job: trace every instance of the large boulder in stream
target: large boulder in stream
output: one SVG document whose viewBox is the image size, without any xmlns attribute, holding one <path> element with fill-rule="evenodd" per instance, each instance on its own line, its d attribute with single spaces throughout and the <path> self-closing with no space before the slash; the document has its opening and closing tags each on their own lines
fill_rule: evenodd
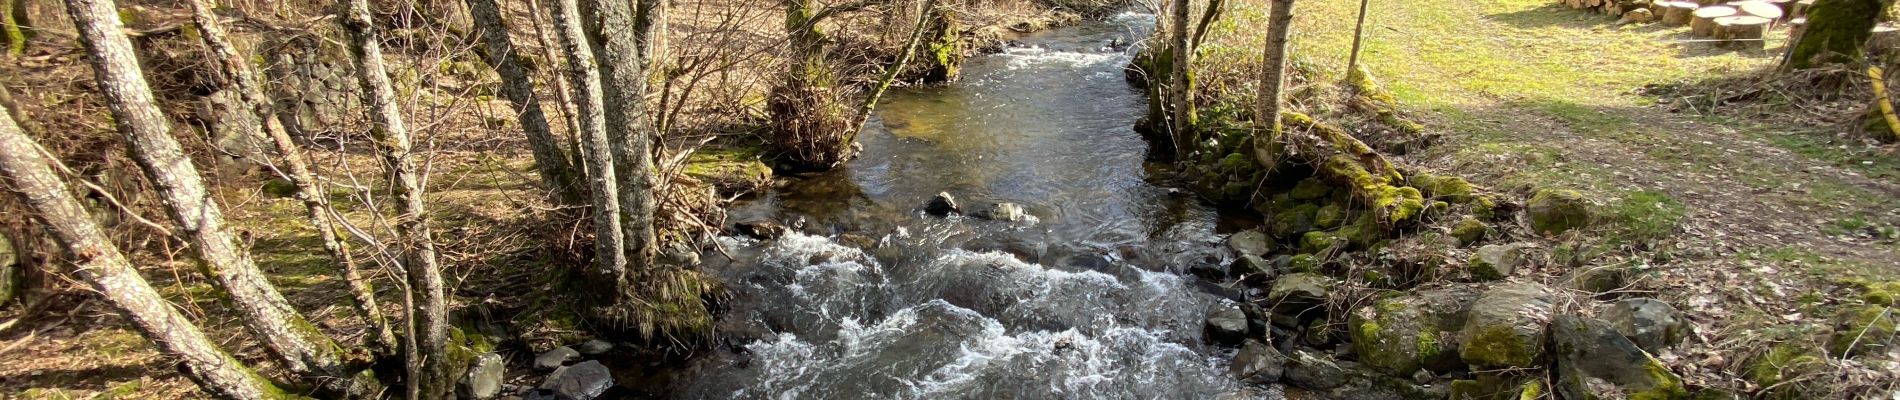
<svg viewBox="0 0 1900 400">
<path fill-rule="evenodd" d="M 1229 367 L 1229 372 L 1242 381 L 1252 384 L 1269 384 L 1279 382 L 1282 378 L 1285 372 L 1286 357 L 1273 347 L 1261 341 L 1248 339 L 1241 347 Z"/>
<path fill-rule="evenodd" d="M 1556 361 L 1556 389 L 1565 399 L 1576 400 L 1620 399 L 1652 399 L 1656 400 L 1685 399 L 1689 397 L 1680 377 L 1619 333 L 1608 323 L 1600 320 L 1568 315 L 1555 317 L 1551 325 L 1551 332 Z"/>
<path fill-rule="evenodd" d="M 541 398 L 557 400 L 592 400 L 598 398 L 614 386 L 615 382 L 609 369 L 597 361 L 587 361 L 575 365 L 562 367 L 549 374 L 533 395 Z"/>
<path fill-rule="evenodd" d="M 1030 219 L 1029 215 L 1024 211 L 1024 207 L 1018 204 L 1005 202 L 1001 203 L 995 203 L 986 208 L 975 213 L 974 216 L 984 219 L 996 221 L 1011 222 L 1020 222 Z"/>
<path fill-rule="evenodd" d="M 1459 335 L 1459 355 L 1464 362 L 1474 367 L 1490 369 L 1519 367 L 1528 368 L 1540 366 L 1544 357 L 1544 346 L 1547 336 L 1546 324 L 1553 310 L 1553 294 L 1549 288 L 1538 283 L 1512 282 L 1494 286 L 1484 292 L 1472 305 Z"/>
<path fill-rule="evenodd" d="M 1361 363 L 1395 376 L 1409 376 L 1422 369 L 1438 374 L 1464 369 L 1459 355 L 1458 332 L 1477 293 L 1473 286 L 1467 284 L 1450 287 L 1417 290 L 1409 294 L 1384 298 L 1354 310 L 1349 317 L 1348 330 L 1353 348 Z"/>
<path fill-rule="evenodd" d="M 1227 238 L 1224 244 L 1238 255 L 1245 255 L 1262 256 L 1273 250 L 1273 243 L 1265 233 L 1255 230 L 1248 230 L 1235 233 Z"/>
<path fill-rule="evenodd" d="M 1238 308 L 1230 307 L 1221 307 L 1210 314 L 1207 318 L 1204 325 L 1205 335 L 1209 342 L 1224 346 L 1236 346 L 1248 339 L 1249 329 L 1249 319 L 1245 312 Z"/>
<path fill-rule="evenodd" d="M 1323 315 L 1327 297 L 1334 284 L 1331 278 L 1313 273 L 1293 273 L 1281 277 L 1274 282 L 1268 292 L 1267 305 L 1275 314 L 1295 317 Z"/>
</svg>

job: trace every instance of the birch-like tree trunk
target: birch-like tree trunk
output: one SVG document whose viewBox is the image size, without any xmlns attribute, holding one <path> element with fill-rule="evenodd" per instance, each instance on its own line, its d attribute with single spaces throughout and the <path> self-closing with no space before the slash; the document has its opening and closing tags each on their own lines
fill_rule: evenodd
<svg viewBox="0 0 1900 400">
<path fill-rule="evenodd" d="M 130 146 L 134 160 L 155 185 L 171 217 L 177 221 L 178 233 L 192 244 L 212 281 L 226 291 L 246 328 L 277 355 L 287 369 L 299 373 L 341 370 L 338 346 L 295 311 L 259 270 L 246 248 L 240 247 L 225 227 L 221 209 L 208 192 L 200 174 L 171 133 L 170 123 L 158 108 L 112 0 L 69 0 L 65 1 L 94 67 L 96 76 L 118 128 Z"/>
<path fill-rule="evenodd" d="M 194 23 L 220 70 L 221 86 L 236 93 L 240 111 L 249 114 L 241 118 L 258 122 L 256 128 L 263 130 L 272 141 L 280 165 L 274 167 L 277 173 L 296 187 L 295 197 L 305 206 L 307 220 L 312 224 L 331 259 L 340 266 L 356 310 L 368 325 L 370 346 L 375 354 L 386 354 L 394 345 L 394 337 L 374 297 L 374 290 L 355 263 L 347 242 L 341 238 L 331 217 L 327 195 L 320 187 L 303 153 L 281 125 L 269 122 L 275 111 L 255 71 L 247 60 L 231 42 L 208 0 L 188 0 Z"/>
<path fill-rule="evenodd" d="M 616 278 L 628 265 L 626 253 L 622 251 L 625 241 L 621 225 L 618 180 L 604 113 L 604 97 L 600 70 L 596 63 L 593 50 L 587 37 L 577 0 L 555 0 L 554 22 L 561 45 L 567 56 L 576 120 L 583 149 L 581 156 L 587 167 L 596 236 L 595 274 L 610 279 Z"/>
<path fill-rule="evenodd" d="M 189 319 L 180 313 L 143 279 L 116 246 L 112 244 L 85 208 L 53 171 L 50 161 L 9 115 L 0 112 L 0 173 L 10 179 L 13 190 L 19 192 L 47 229 L 71 254 L 76 265 L 73 271 L 116 308 L 165 354 L 179 359 L 183 372 L 207 393 L 224 399 L 276 399 L 285 395 L 282 391 L 219 348 Z"/>
<path fill-rule="evenodd" d="M 1255 114 L 1255 122 L 1259 127 L 1254 139 L 1254 157 L 1262 166 L 1270 168 L 1278 164 L 1285 149 L 1281 139 L 1283 131 L 1280 119 L 1288 40 L 1293 20 L 1294 0 L 1273 0 L 1269 18 L 1269 28 L 1267 42 L 1263 52 L 1263 67 Z"/>
<path fill-rule="evenodd" d="M 403 268 L 413 300 L 410 321 L 411 333 L 408 359 L 413 375 L 409 377 L 412 396 L 427 399 L 443 398 L 450 394 L 454 380 L 448 376 L 446 291 L 430 230 L 421 180 L 412 149 L 411 138 L 396 101 L 396 94 L 383 63 L 383 54 L 367 0 L 347 0 L 341 24 L 349 39 L 349 47 L 355 59 L 359 81 L 370 116 L 372 137 L 385 167 L 398 214 L 395 224 L 402 238 Z"/>
<path fill-rule="evenodd" d="M 600 15 L 601 29 L 594 43 L 601 58 L 602 90 L 605 102 L 604 112 L 618 183 L 621 225 L 625 242 L 620 250 L 626 254 L 627 268 L 619 272 L 621 293 L 626 294 L 634 283 L 631 271 L 649 266 L 656 253 L 656 235 L 654 227 L 655 200 L 653 194 L 653 168 L 651 142 L 654 137 L 645 102 L 647 83 L 636 27 L 646 25 L 636 19 L 633 7 L 624 0 L 591 0 Z M 643 9 L 651 0 L 637 0 Z"/>
<path fill-rule="evenodd" d="M 1190 154 L 1198 145 L 1195 123 L 1196 118 L 1192 98 L 1194 87 L 1190 73 L 1193 58 L 1193 52 L 1189 41 L 1190 35 L 1189 17 L 1191 13 L 1190 0 L 1173 0 L 1171 7 L 1170 30 L 1170 49 L 1173 54 L 1167 91 L 1170 102 L 1169 127 L 1174 146 L 1176 160 L 1188 160 Z"/>
<path fill-rule="evenodd" d="M 582 196 L 575 181 L 573 164 L 551 132 L 549 123 L 534 89 L 534 81 L 521 62 L 519 54 L 511 40 L 500 8 L 495 0 L 466 0 L 472 16 L 475 29 L 484 42 L 483 56 L 501 77 L 502 93 L 514 106 L 517 118 L 527 138 L 536 162 L 537 169 L 545 186 L 552 191 L 558 203 L 571 204 L 579 202 Z"/>
</svg>

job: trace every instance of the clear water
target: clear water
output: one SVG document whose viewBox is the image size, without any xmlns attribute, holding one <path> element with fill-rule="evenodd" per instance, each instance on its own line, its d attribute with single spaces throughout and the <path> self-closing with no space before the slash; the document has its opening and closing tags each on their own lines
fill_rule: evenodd
<svg viewBox="0 0 1900 400">
<path fill-rule="evenodd" d="M 970 59 L 956 85 L 893 92 L 863 137 L 864 154 L 840 171 L 794 178 L 792 185 L 736 207 L 733 219 L 806 220 L 803 231 L 768 243 L 730 237 L 722 242 L 735 259 L 709 268 L 731 285 L 737 299 L 719 327 L 736 342 L 715 356 L 698 358 L 678 379 L 672 397 L 770 399 L 1115 398 L 1212 398 L 1240 387 L 1226 374 L 1227 354 L 1202 344 L 1201 322 L 1209 309 L 1225 302 L 1184 271 L 1197 264 L 1226 262 L 1216 231 L 1222 217 L 1193 199 L 1147 183 L 1143 143 L 1131 127 L 1145 107 L 1141 92 L 1123 82 L 1121 69 L 1130 57 L 1112 44 L 1144 36 L 1151 15 L 1128 14 L 1107 22 L 1055 30 L 1020 40 L 1002 53 Z M 920 208 L 933 194 L 948 191 L 968 209 L 999 201 L 1021 203 L 1035 219 L 1017 223 L 925 216 Z"/>
</svg>

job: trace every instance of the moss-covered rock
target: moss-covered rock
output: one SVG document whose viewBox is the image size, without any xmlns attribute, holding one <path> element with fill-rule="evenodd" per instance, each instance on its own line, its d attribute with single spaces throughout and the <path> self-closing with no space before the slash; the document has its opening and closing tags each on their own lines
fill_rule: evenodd
<svg viewBox="0 0 1900 400">
<path fill-rule="evenodd" d="M 1372 214 L 1361 214 L 1361 216 L 1337 231 L 1338 236 L 1343 239 L 1354 248 L 1371 249 L 1378 243 L 1385 240 L 1387 231 Z"/>
<path fill-rule="evenodd" d="M 1301 237 L 1300 244 L 1300 250 L 1302 254 L 1320 254 L 1334 249 L 1343 245 L 1346 242 L 1336 233 L 1320 231 L 1312 231 L 1306 233 Z"/>
<path fill-rule="evenodd" d="M 1466 363 L 1479 368 L 1491 368 L 1538 367 L 1544 358 L 1544 345 L 1547 332 L 1545 325 L 1553 307 L 1551 289 L 1535 283 L 1512 282 L 1495 286 L 1485 291 L 1473 304 L 1459 335 L 1460 357 Z"/>
<path fill-rule="evenodd" d="M 1744 376 L 1751 382 L 1764 388 L 1772 388 L 1757 394 L 1762 398 L 1781 400 L 1807 399 L 1800 385 L 1783 383 L 1820 370 L 1827 365 L 1819 349 L 1794 342 L 1784 342 L 1770 347 L 1768 351 L 1751 360 Z"/>
<path fill-rule="evenodd" d="M 1654 400 L 1687 399 L 1689 395 L 1680 377 L 1654 358 L 1618 333 L 1607 322 L 1563 314 L 1553 320 L 1550 328 L 1556 360 L 1556 389 L 1565 399 L 1586 400 L 1613 399 Z"/>
<path fill-rule="evenodd" d="M 1475 191 L 1474 186 L 1463 178 L 1452 176 L 1444 176 L 1421 172 L 1413 174 L 1409 179 L 1411 186 L 1418 189 L 1425 197 L 1450 202 L 1461 203 L 1470 201 Z"/>
<path fill-rule="evenodd" d="M 1645 351 L 1653 354 L 1681 342 L 1690 332 L 1692 325 L 1674 307 L 1663 301 L 1647 298 L 1629 298 L 1612 303 L 1601 314 L 1602 319 L 1609 323 L 1620 333 Z"/>
<path fill-rule="evenodd" d="M 1491 373 L 1483 373 L 1474 375 L 1474 379 L 1453 380 L 1450 385 L 1448 399 L 1453 400 L 1535 400 L 1544 398 L 1545 390 L 1541 381 L 1526 379 L 1521 377 Z"/>
<path fill-rule="evenodd" d="M 1349 317 L 1347 326 L 1354 350 L 1362 363 L 1390 374 L 1407 377 L 1422 368 L 1435 374 L 1459 370 L 1464 367 L 1458 356 L 1456 334 L 1472 301 L 1477 296 L 1470 288 L 1461 286 L 1417 291 L 1411 294 L 1385 298 L 1354 310 Z"/>
<path fill-rule="evenodd" d="M 1483 240 L 1488 233 L 1490 229 L 1487 225 L 1475 218 L 1467 217 L 1454 224 L 1451 231 L 1452 237 L 1456 238 L 1459 246 L 1468 246 L 1472 244 Z"/>
<path fill-rule="evenodd" d="M 1260 231 L 1254 230 L 1247 230 L 1231 234 L 1226 241 L 1226 246 L 1239 255 L 1263 255 L 1273 250 L 1273 244 L 1266 234 Z"/>
<path fill-rule="evenodd" d="M 1346 208 L 1336 203 L 1328 203 L 1316 210 L 1313 223 L 1313 228 L 1322 230 L 1338 228 L 1346 222 L 1348 217 Z"/>
<path fill-rule="evenodd" d="M 1329 294 L 1334 284 L 1332 279 L 1322 275 L 1310 273 L 1294 273 L 1278 278 L 1270 287 L 1267 299 L 1275 313 L 1297 316 L 1310 315 L 1323 315 L 1328 292 Z"/>
<path fill-rule="evenodd" d="M 1896 339 L 1896 316 L 1892 307 L 1874 305 L 1865 305 L 1844 310 L 1835 320 L 1833 335 L 1828 340 L 1827 347 L 1831 356 L 1846 357 L 1885 351 Z"/>
<path fill-rule="evenodd" d="M 1315 228 L 1316 215 L 1320 207 L 1310 203 L 1303 203 L 1284 209 L 1273 215 L 1268 222 L 1268 228 L 1275 237 L 1289 238 L 1301 235 Z"/>
<path fill-rule="evenodd" d="M 1502 245 L 1489 245 L 1481 247 L 1473 254 L 1467 265 L 1468 271 L 1473 278 L 1480 280 L 1499 280 L 1511 275 L 1523 260 L 1524 244 L 1504 244 Z"/>
<path fill-rule="evenodd" d="M 1590 201 L 1580 193 L 1572 190 L 1540 189 L 1529 199 L 1526 209 L 1533 231 L 1544 234 L 1556 234 L 1588 225 L 1591 221 Z"/>
<path fill-rule="evenodd" d="M 1321 272 L 1322 261 L 1318 256 L 1311 254 L 1298 254 L 1290 257 L 1287 266 L 1288 271 L 1295 273 L 1311 273 L 1315 274 Z"/>
<path fill-rule="evenodd" d="M 1308 178 L 1297 183 L 1289 193 L 1292 199 L 1307 201 L 1325 198 L 1329 195 L 1332 190 L 1332 186 L 1316 178 Z"/>
<path fill-rule="evenodd" d="M 1487 195 L 1474 195 L 1468 204 L 1472 215 L 1480 219 L 1489 221 L 1498 219 L 1500 213 L 1497 212 L 1499 205 L 1494 197 Z"/>
</svg>

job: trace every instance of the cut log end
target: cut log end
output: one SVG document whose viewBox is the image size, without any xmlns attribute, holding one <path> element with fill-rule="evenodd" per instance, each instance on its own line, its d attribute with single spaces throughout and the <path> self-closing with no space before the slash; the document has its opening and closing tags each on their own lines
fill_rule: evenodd
<svg viewBox="0 0 1900 400">
<path fill-rule="evenodd" d="M 1764 34 L 1772 19 L 1749 15 L 1738 15 L 1718 18 L 1714 20 L 1715 28 L 1714 27 L 1715 37 L 1720 40 L 1723 45 L 1728 47 L 1748 49 L 1760 49 L 1764 47 Z"/>
<path fill-rule="evenodd" d="M 1715 20 L 1719 18 L 1734 16 L 1738 14 L 1738 10 L 1734 7 L 1723 5 L 1712 5 L 1699 8 L 1693 12 L 1693 17 L 1690 23 L 1692 34 L 1699 37 L 1714 37 L 1716 25 Z"/>
</svg>

